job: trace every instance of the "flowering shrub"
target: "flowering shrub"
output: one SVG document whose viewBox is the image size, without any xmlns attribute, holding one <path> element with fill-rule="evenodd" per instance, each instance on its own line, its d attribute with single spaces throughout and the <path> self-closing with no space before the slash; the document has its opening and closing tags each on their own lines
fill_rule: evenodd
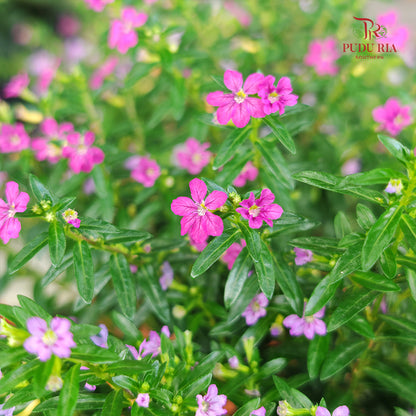
<svg viewBox="0 0 416 416">
<path fill-rule="evenodd" d="M 411 44 L 411 33 L 397 12 L 380 10 L 368 37 L 360 2 L 274 1 L 93 0 L 55 2 L 43 0 L 41 16 L 35 2 L 0 2 L 6 58 L 0 72 L 0 415 L 116 416 L 163 415 L 196 416 L 296 416 L 413 415 L 416 404 L 416 192 L 416 153 L 414 83 L 415 52 Z M 352 54 L 351 39 L 367 51 Z"/>
</svg>

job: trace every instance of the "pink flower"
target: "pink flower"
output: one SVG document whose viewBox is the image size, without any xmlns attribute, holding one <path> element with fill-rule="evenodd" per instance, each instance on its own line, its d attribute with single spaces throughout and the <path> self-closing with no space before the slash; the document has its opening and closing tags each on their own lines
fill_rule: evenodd
<svg viewBox="0 0 416 416">
<path fill-rule="evenodd" d="M 74 132 L 72 123 L 63 123 L 59 125 L 54 119 L 48 118 L 42 122 L 40 127 L 41 131 L 45 137 L 40 137 L 33 139 L 31 146 L 35 153 L 36 159 L 40 161 L 47 160 L 53 164 L 57 163 L 62 157 L 62 149 L 61 145 L 67 145 L 67 135 Z"/>
<path fill-rule="evenodd" d="M 83 137 L 79 132 L 70 133 L 67 137 L 68 145 L 63 147 L 62 154 L 64 157 L 69 158 L 69 166 L 74 173 L 86 172 L 87 173 L 91 172 L 95 164 L 99 164 L 103 162 L 104 158 L 104 152 L 100 149 L 92 146 L 95 140 L 95 136 L 93 132 L 87 131 Z"/>
<path fill-rule="evenodd" d="M 76 347 L 70 328 L 71 323 L 68 319 L 56 317 L 52 318 L 51 323 L 49 328 L 45 320 L 39 317 L 32 317 L 27 320 L 27 328 L 31 335 L 31 336 L 24 341 L 24 348 L 30 353 L 38 355 L 40 361 L 46 361 L 51 357 L 52 353 L 61 358 L 69 358 L 71 353 L 70 349 Z"/>
<path fill-rule="evenodd" d="M 270 227 L 274 226 L 272 220 L 279 219 L 283 212 L 283 209 L 277 204 L 273 204 L 275 197 L 273 193 L 268 189 L 263 189 L 259 199 L 255 199 L 254 193 L 252 191 L 248 199 L 241 201 L 242 208 L 237 208 L 236 211 L 241 214 L 243 218 L 248 219 L 250 227 L 254 229 L 260 228 L 264 220 Z"/>
<path fill-rule="evenodd" d="M 334 76 L 338 71 L 339 67 L 334 64 L 336 60 L 340 57 L 340 53 L 338 51 L 336 47 L 336 39 L 331 37 L 321 40 L 313 40 L 309 45 L 309 49 L 307 54 L 304 59 L 305 64 L 309 66 L 313 66 L 317 74 L 321 76 L 326 74 Z"/>
<path fill-rule="evenodd" d="M 85 2 L 89 7 L 91 9 L 97 12 L 101 12 L 105 7 L 107 4 L 112 3 L 115 1 L 113 0 L 84 0 Z"/>
<path fill-rule="evenodd" d="M 147 355 L 152 354 L 152 358 L 153 358 L 160 354 L 161 350 L 161 339 L 159 335 L 156 331 L 150 331 L 149 338 L 144 340 L 141 344 L 139 348 L 139 352 L 138 354 L 134 347 L 128 346 L 130 350 L 137 360 L 139 357 L 143 357 Z M 161 332 L 165 334 L 168 338 L 170 336 L 170 332 L 167 326 L 162 326 Z"/>
<path fill-rule="evenodd" d="M 311 250 L 304 249 L 296 247 L 295 246 L 294 251 L 296 256 L 295 259 L 295 264 L 299 266 L 307 263 L 311 261 L 312 259 L 313 254 Z"/>
<path fill-rule="evenodd" d="M 16 125 L 4 124 L 1 126 L 0 137 L 0 153 L 6 153 L 19 152 L 26 149 L 30 146 L 30 139 L 24 128 L 23 124 L 19 123 L 14 124 Z"/>
<path fill-rule="evenodd" d="M 395 46 L 398 51 L 403 51 L 410 37 L 409 29 L 405 26 L 398 26 L 398 14 L 394 11 L 390 11 L 385 14 L 377 16 L 376 20 L 379 25 L 384 26 L 387 30 L 386 36 L 377 38 L 376 39 L 378 43 L 388 43 Z"/>
<path fill-rule="evenodd" d="M 181 235 L 185 235 L 188 231 L 190 236 L 196 243 L 204 241 L 208 235 L 215 236 L 221 235 L 223 231 L 223 224 L 222 219 L 218 216 L 213 214 L 210 210 L 215 210 L 221 207 L 226 202 L 228 195 L 224 192 L 214 190 L 205 200 L 207 192 L 207 188 L 205 184 L 202 180 L 195 178 L 189 184 L 191 192 L 192 200 L 187 197 L 179 197 L 174 200 L 171 205 L 171 209 L 175 215 L 183 216 L 181 223 Z"/>
<path fill-rule="evenodd" d="M 160 176 L 161 172 L 160 168 L 156 161 L 144 156 L 132 156 L 126 160 L 125 167 L 128 169 L 132 170 L 131 177 L 146 187 L 152 187 L 159 176 Z"/>
<path fill-rule="evenodd" d="M 258 174 L 258 169 L 253 165 L 254 164 L 250 161 L 246 163 L 239 175 L 237 176 L 233 182 L 233 186 L 241 187 L 245 185 L 247 181 L 253 181 L 257 178 Z"/>
<path fill-rule="evenodd" d="M 260 318 L 266 316 L 266 308 L 269 302 L 267 298 L 264 293 L 260 293 L 254 297 L 250 303 L 244 311 L 241 316 L 245 317 L 246 321 L 246 324 L 250 326 L 255 324 Z"/>
<path fill-rule="evenodd" d="M 149 406 L 150 397 L 148 393 L 139 393 L 136 399 L 135 400 L 138 406 L 140 407 L 144 407 L 148 408 Z"/>
<path fill-rule="evenodd" d="M 19 192 L 19 187 L 17 183 L 12 181 L 6 183 L 5 193 L 7 202 L 0 198 L 0 237 L 3 241 L 4 245 L 8 243 L 10 239 L 19 237 L 21 226 L 20 221 L 15 216 L 16 213 L 25 211 L 30 198 L 26 192 Z"/>
<path fill-rule="evenodd" d="M 118 57 L 109 57 L 103 64 L 103 65 L 96 70 L 91 77 L 89 85 L 91 89 L 95 90 L 100 88 L 103 83 L 105 78 L 112 74 L 118 62 Z"/>
<path fill-rule="evenodd" d="M 231 270 L 233 266 L 235 261 L 242 250 L 246 245 L 246 244 L 245 240 L 241 239 L 240 244 L 238 243 L 234 243 L 229 247 L 221 258 L 223 262 L 227 264 L 229 270 Z"/>
<path fill-rule="evenodd" d="M 237 369 L 239 366 L 239 361 L 237 356 L 233 356 L 229 358 L 228 361 L 229 364 L 232 369 Z"/>
<path fill-rule="evenodd" d="M 27 73 L 23 73 L 15 76 L 14 76 L 4 88 L 3 93 L 4 98 L 9 98 L 16 97 L 20 96 L 21 92 L 25 89 L 26 89 L 29 84 L 30 80 L 28 75 Z"/>
<path fill-rule="evenodd" d="M 384 106 L 380 106 L 374 109 L 372 113 L 374 120 L 380 124 L 377 129 L 386 131 L 390 134 L 394 136 L 401 132 L 401 130 L 412 123 L 412 118 L 410 114 L 410 106 L 402 106 L 398 99 L 392 97 L 387 100 Z"/>
<path fill-rule="evenodd" d="M 138 41 L 138 36 L 134 29 L 145 24 L 148 18 L 147 14 L 138 12 L 132 7 L 123 8 L 121 20 L 113 20 L 109 33 L 108 42 L 110 48 L 112 49 L 116 48 L 120 53 L 124 54 L 131 48 L 137 45 Z"/>
<path fill-rule="evenodd" d="M 200 173 L 205 166 L 209 163 L 212 152 L 205 150 L 210 147 L 210 143 L 207 142 L 202 144 L 196 139 L 191 137 L 192 138 L 188 138 L 184 145 L 178 146 L 175 151 L 176 159 L 180 167 L 187 170 L 190 174 L 195 175 Z"/>
<path fill-rule="evenodd" d="M 259 87 L 265 77 L 261 73 L 254 73 L 249 75 L 243 85 L 243 78 L 241 73 L 231 70 L 227 70 L 224 75 L 224 84 L 232 93 L 225 94 L 224 92 L 220 91 L 209 93 L 206 99 L 208 104 L 219 107 L 216 114 L 219 124 L 226 125 L 231 119 L 235 125 L 240 128 L 245 127 L 250 120 L 250 116 L 258 118 L 264 117 L 263 104 L 259 98 L 249 97 L 250 94 L 257 94 Z"/>
<path fill-rule="evenodd" d="M 264 106 L 264 110 L 265 114 L 271 114 L 278 111 L 280 115 L 283 115 L 285 111 L 285 106 L 294 106 L 297 102 L 299 96 L 292 94 L 292 88 L 290 79 L 287 77 L 282 77 L 278 82 L 276 87 L 274 86 L 275 78 L 271 75 L 264 77 L 264 81 L 259 86 L 258 94 L 261 98 Z"/>
<path fill-rule="evenodd" d="M 335 409 L 332 414 L 332 416 L 349 416 L 350 414 L 348 407 L 344 405 L 345 406 L 340 406 Z M 331 414 L 326 408 L 319 406 L 318 406 L 316 410 L 316 416 L 331 416 Z"/>
<path fill-rule="evenodd" d="M 90 338 L 93 343 L 98 346 L 105 349 L 108 349 L 108 330 L 106 326 L 107 325 L 101 324 L 98 326 L 102 329 L 101 330 L 98 335 L 91 336 Z"/>
<path fill-rule="evenodd" d="M 227 397 L 224 395 L 218 395 L 218 389 L 215 384 L 211 384 L 208 388 L 207 395 L 203 396 L 199 394 L 196 397 L 198 404 L 198 408 L 194 416 L 217 416 L 226 415 L 227 411 L 224 407 L 227 401 Z"/>
<path fill-rule="evenodd" d="M 357 173 L 361 171 L 361 160 L 358 158 L 353 158 L 349 159 L 342 165 L 341 170 L 342 175 L 345 176 Z"/>
<path fill-rule="evenodd" d="M 322 336 L 326 335 L 327 331 L 325 322 L 318 318 L 323 318 L 325 311 L 325 307 L 318 312 L 311 316 L 304 316 L 300 317 L 295 314 L 290 315 L 286 317 L 283 321 L 284 326 L 290 329 L 289 333 L 293 336 L 299 336 L 303 334 L 309 339 L 314 339 L 315 333 Z"/>
<path fill-rule="evenodd" d="M 86 382 L 84 386 L 85 389 L 90 391 L 94 391 L 96 390 L 96 386 L 94 385 L 92 385 Z"/>
<path fill-rule="evenodd" d="M 248 27 L 251 24 L 252 18 L 249 12 L 248 12 L 243 8 L 235 1 L 226 0 L 224 4 L 224 8 L 238 20 L 242 26 Z"/>
<path fill-rule="evenodd" d="M 80 28 L 80 24 L 79 20 L 75 17 L 68 14 L 63 14 L 59 17 L 57 25 L 57 30 L 60 35 L 64 37 L 71 37 L 75 35 L 76 35 Z"/>
<path fill-rule="evenodd" d="M 62 215 L 63 219 L 69 224 L 75 227 L 75 228 L 79 228 L 80 224 L 80 219 L 78 219 L 78 212 L 72 209 L 68 208 Z"/>
<path fill-rule="evenodd" d="M 202 252 L 208 244 L 207 239 L 208 241 L 208 235 L 206 235 L 203 241 L 197 242 L 194 241 L 191 236 L 189 236 L 190 244 L 193 248 L 194 247 L 197 251 Z"/>
<path fill-rule="evenodd" d="M 270 332 L 271 336 L 276 337 L 280 335 L 283 329 L 281 325 L 279 323 L 275 322 L 271 325 L 270 330 Z"/>
<path fill-rule="evenodd" d="M 264 406 L 262 406 L 262 407 L 250 413 L 250 416 L 265 416 L 266 414 L 266 410 Z"/>
<path fill-rule="evenodd" d="M 173 274 L 174 276 L 173 270 L 169 263 L 170 262 L 165 261 L 162 266 L 162 276 L 160 277 L 159 282 L 163 290 L 166 291 L 172 283 L 173 281 Z"/>
</svg>

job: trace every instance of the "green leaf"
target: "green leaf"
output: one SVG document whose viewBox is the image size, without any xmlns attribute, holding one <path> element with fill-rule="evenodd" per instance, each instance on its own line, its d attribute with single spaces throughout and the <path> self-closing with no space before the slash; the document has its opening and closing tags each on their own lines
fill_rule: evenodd
<svg viewBox="0 0 416 416">
<path fill-rule="evenodd" d="M 104 394 L 94 393 L 93 395 L 89 394 L 79 394 L 77 398 L 76 406 L 76 410 L 82 411 L 83 410 L 101 410 L 108 393 Z M 59 401 L 59 396 L 55 396 L 51 398 L 46 400 L 34 409 L 32 413 L 40 413 L 44 416 L 56 416 L 56 411 Z M 51 412 L 49 413 L 43 413 L 45 412 Z"/>
<path fill-rule="evenodd" d="M 127 260 L 120 254 L 113 254 L 110 258 L 110 270 L 117 298 L 123 313 L 128 317 L 132 317 L 136 310 L 136 292 L 133 278 Z"/>
<path fill-rule="evenodd" d="M 332 314 L 327 328 L 328 332 L 330 332 L 336 329 L 344 324 L 350 320 L 358 313 L 374 300 L 379 293 L 376 291 L 372 291 L 366 288 L 362 288 L 357 290 L 353 289 L 345 293 L 339 305 Z"/>
<path fill-rule="evenodd" d="M 236 177 L 240 174 L 247 162 L 253 158 L 253 152 L 249 151 L 246 149 L 240 149 L 239 153 L 236 153 L 234 158 L 227 163 L 221 171 L 217 174 L 216 178 L 216 182 L 221 185 L 225 187 L 232 183 Z"/>
<path fill-rule="evenodd" d="M 293 190 L 295 184 L 285 160 L 281 153 L 277 148 L 274 143 L 270 143 L 264 139 L 259 139 L 255 144 L 260 151 L 264 159 L 266 167 L 268 168 L 272 175 L 272 179 L 276 182 L 282 184 L 286 189 Z"/>
<path fill-rule="evenodd" d="M 49 249 L 52 265 L 56 267 L 60 265 L 63 259 L 65 253 L 66 245 L 66 239 L 65 235 L 64 228 L 61 223 L 57 221 L 53 221 L 49 227 Z"/>
<path fill-rule="evenodd" d="M 348 175 L 341 181 L 340 186 L 342 187 L 349 186 L 353 186 L 383 184 L 387 184 L 391 178 L 402 179 L 406 179 L 406 176 L 402 173 L 392 169 L 386 168 L 377 168 L 366 172 L 362 172 L 354 174 Z"/>
<path fill-rule="evenodd" d="M 243 288 L 245 282 L 248 277 L 248 274 L 252 266 L 252 261 L 250 256 L 246 248 L 244 247 L 238 256 L 234 263 L 233 267 L 230 272 L 225 285 L 224 294 L 224 304 L 228 309 L 237 300 Z"/>
<path fill-rule="evenodd" d="M 372 339 L 376 338 L 375 337 L 375 335 L 371 326 L 367 320 L 360 316 L 356 316 L 345 325 L 349 328 L 359 334 L 363 336 Z"/>
<path fill-rule="evenodd" d="M 144 231 L 126 230 L 119 230 L 119 232 L 113 233 L 105 233 L 105 239 L 106 243 L 110 244 L 114 244 L 130 242 L 135 242 L 147 240 L 153 236 L 149 233 Z"/>
<path fill-rule="evenodd" d="M 389 245 L 399 223 L 402 210 L 402 207 L 396 205 L 391 207 L 381 215 L 377 221 L 373 225 L 368 232 L 363 246 L 361 263 L 363 271 L 368 271 L 375 263 L 379 258 L 388 245 Z"/>
<path fill-rule="evenodd" d="M 250 416 L 252 412 L 258 408 L 259 408 L 260 404 L 260 400 L 259 398 L 255 398 L 246 403 L 241 407 L 234 413 L 234 416 Z"/>
<path fill-rule="evenodd" d="M 352 230 L 349 222 L 347 217 L 344 212 L 340 211 L 339 211 L 335 217 L 334 221 L 335 233 L 336 237 L 340 239 L 349 234 L 352 233 Z"/>
<path fill-rule="evenodd" d="M 73 264 L 73 258 L 72 254 L 67 256 L 59 266 L 55 267 L 56 266 L 51 266 L 46 273 L 42 278 L 40 284 L 42 288 L 47 286 L 48 285 Z"/>
<path fill-rule="evenodd" d="M 319 222 L 296 214 L 285 210 L 282 215 L 279 219 L 274 225 L 272 230 L 267 236 L 267 238 L 271 238 L 282 233 L 286 234 L 295 232 L 304 231 L 317 227 L 320 223 Z"/>
<path fill-rule="evenodd" d="M 416 323 L 405 318 L 401 317 L 400 318 L 392 316 L 381 314 L 380 313 L 380 318 L 385 321 L 391 324 L 394 329 L 397 329 L 406 333 L 410 332 L 411 333 L 416 334 Z"/>
<path fill-rule="evenodd" d="M 123 391 L 124 390 L 120 389 L 119 390 L 111 392 L 107 397 L 105 401 L 103 406 L 102 415 L 109 416 L 120 416 L 123 408 Z"/>
<path fill-rule="evenodd" d="M 79 380 L 80 364 L 71 367 L 67 373 L 64 378 L 63 387 L 60 393 L 58 405 L 56 411 L 58 416 L 69 416 L 73 415 L 76 407 L 79 390 Z"/>
<path fill-rule="evenodd" d="M 312 380 L 318 377 L 320 369 L 327 355 L 329 347 L 330 340 L 330 336 L 315 336 L 311 341 L 309 345 L 307 359 L 307 366 L 309 375 Z"/>
<path fill-rule="evenodd" d="M 48 232 L 43 232 L 35 238 L 29 243 L 25 246 L 23 248 L 14 258 L 11 262 L 9 269 L 9 274 L 12 274 L 19 270 L 22 267 L 43 248 L 48 242 Z"/>
<path fill-rule="evenodd" d="M 248 126 L 242 129 L 237 128 L 232 131 L 226 138 L 218 151 L 215 159 L 213 165 L 213 169 L 216 170 L 220 167 L 226 164 L 236 153 L 239 148 L 244 142 L 247 138 L 251 130 L 252 129 Z"/>
<path fill-rule="evenodd" d="M 47 312 L 33 300 L 25 296 L 21 295 L 17 295 L 17 297 L 22 308 L 31 316 L 35 316 L 40 317 L 45 320 L 48 321 L 53 317 Z"/>
<path fill-rule="evenodd" d="M 137 393 L 140 389 L 140 385 L 137 381 L 130 377 L 123 375 L 119 375 L 112 377 L 112 381 L 117 385 L 122 388 L 130 391 L 133 395 L 137 395 Z"/>
<path fill-rule="evenodd" d="M 261 240 L 259 232 L 250 228 L 247 222 L 240 222 L 239 225 L 241 231 L 247 244 L 247 249 L 253 261 L 257 275 L 259 284 L 261 290 L 269 300 L 273 296 L 275 284 L 275 277 L 276 273 L 273 258 L 267 246 L 263 240 Z"/>
<path fill-rule="evenodd" d="M 202 274 L 212 266 L 229 247 L 241 237 L 239 230 L 235 229 L 230 229 L 224 231 L 222 235 L 214 238 L 203 251 L 199 256 L 195 262 L 192 268 L 191 275 L 194 278 Z"/>
<path fill-rule="evenodd" d="M 408 282 L 410 291 L 413 298 L 416 303 L 416 274 L 414 270 L 407 269 L 406 272 L 406 278 Z"/>
<path fill-rule="evenodd" d="M 38 201 L 44 201 L 48 200 L 52 202 L 53 203 L 55 202 L 55 198 L 51 191 L 46 187 L 42 184 L 36 176 L 32 174 L 29 174 L 29 183 L 32 190 L 32 192 Z"/>
<path fill-rule="evenodd" d="M 365 231 L 366 231 L 375 223 L 376 219 L 376 218 L 371 210 L 366 206 L 362 204 L 358 203 L 356 208 L 357 218 L 358 225 Z"/>
<path fill-rule="evenodd" d="M 101 348 L 94 345 L 86 345 L 84 344 L 72 349 L 71 354 L 71 358 L 88 362 L 94 364 L 106 364 L 113 363 L 120 360 L 119 356 L 114 352 L 108 349 Z"/>
<path fill-rule="evenodd" d="M 31 379 L 32 376 L 37 368 L 39 367 L 40 363 L 38 360 L 32 360 L 25 364 L 20 365 L 14 370 L 5 374 L 1 380 L 0 387 L 0 395 L 9 394 L 21 383 Z"/>
<path fill-rule="evenodd" d="M 271 129 L 273 134 L 290 153 L 295 154 L 296 152 L 296 147 L 294 142 L 292 138 L 284 125 L 271 116 L 266 116 L 262 121 Z"/>
<path fill-rule="evenodd" d="M 379 274 L 371 272 L 356 272 L 349 278 L 352 280 L 367 288 L 372 289 L 379 291 L 385 292 L 394 291 L 400 291 L 400 287 L 394 282 L 390 280 L 388 280 L 383 276 Z"/>
<path fill-rule="evenodd" d="M 342 253 L 344 250 L 338 246 L 338 240 L 334 238 L 318 237 L 300 237 L 294 239 L 290 241 L 290 245 L 301 248 L 311 250 L 317 253 L 321 253 L 326 255 L 333 254 Z"/>
<path fill-rule="evenodd" d="M 135 324 L 127 317 L 115 310 L 113 310 L 111 315 L 113 321 L 117 328 L 121 330 L 127 338 L 135 340 L 139 339 L 141 335 Z"/>
<path fill-rule="evenodd" d="M 382 254 L 380 258 L 380 265 L 383 272 L 389 279 L 393 279 L 396 275 L 397 273 L 397 269 L 396 256 L 391 247 L 387 247 Z"/>
<path fill-rule="evenodd" d="M 34 375 L 33 382 L 33 390 L 39 398 L 45 393 L 45 387 L 51 374 L 52 370 L 54 364 L 56 359 L 60 359 L 54 356 L 46 362 L 41 362 L 39 367 Z"/>
<path fill-rule="evenodd" d="M 281 371 L 287 366 L 288 362 L 285 358 L 276 358 L 267 362 L 262 365 L 259 372 L 256 376 L 257 380 L 261 380 L 272 375 L 280 372 Z"/>
<path fill-rule="evenodd" d="M 141 373 L 152 371 L 154 367 L 151 362 L 146 362 L 135 360 L 124 360 L 122 361 L 114 362 L 106 366 L 106 371 L 111 374 L 129 374 L 135 376 Z"/>
<path fill-rule="evenodd" d="M 364 351 L 367 345 L 365 341 L 360 341 L 354 342 L 343 343 L 330 352 L 327 356 L 322 366 L 320 377 L 321 380 L 326 380 L 332 377 L 336 374 L 342 370 L 347 366 L 353 361 L 357 359 Z"/>
<path fill-rule="evenodd" d="M 150 71 L 155 65 L 154 63 L 146 63 L 140 62 L 135 64 L 128 74 L 125 80 L 124 84 L 124 88 L 126 89 L 130 89 L 142 78 L 147 75 Z"/>
<path fill-rule="evenodd" d="M 73 249 L 73 259 L 74 271 L 78 289 L 80 295 L 86 303 L 91 303 L 93 297 L 94 291 L 94 283 L 95 285 L 94 276 L 93 265 L 91 253 L 87 242 L 83 240 L 75 242 Z"/>
<path fill-rule="evenodd" d="M 409 214 L 404 213 L 401 218 L 400 221 L 400 227 L 410 248 L 416 247 L 416 220 L 408 215 Z"/>
<path fill-rule="evenodd" d="M 294 407 L 303 407 L 308 408 L 312 407 L 313 403 L 309 399 L 309 398 L 299 391 L 289 386 L 286 381 L 276 376 L 273 376 L 273 380 L 277 391 L 279 395 L 279 398 L 286 400 Z"/>
<path fill-rule="evenodd" d="M 379 134 L 378 138 L 392 155 L 397 159 L 402 162 L 406 164 L 409 158 L 410 154 L 410 150 L 406 147 L 396 140 L 387 136 Z"/>
</svg>

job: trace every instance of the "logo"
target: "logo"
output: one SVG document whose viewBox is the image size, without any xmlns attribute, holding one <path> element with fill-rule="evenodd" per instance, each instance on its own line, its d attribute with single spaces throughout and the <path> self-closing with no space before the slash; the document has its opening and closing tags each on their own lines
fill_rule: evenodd
<svg viewBox="0 0 416 416">
<path fill-rule="evenodd" d="M 371 19 L 367 18 L 363 18 L 353 17 L 355 19 L 359 21 L 363 22 L 364 28 L 364 40 L 366 40 L 371 41 L 372 39 L 373 34 L 375 38 L 382 38 L 386 37 L 387 33 L 387 29 L 383 26 L 380 25 L 376 23 Z"/>
</svg>

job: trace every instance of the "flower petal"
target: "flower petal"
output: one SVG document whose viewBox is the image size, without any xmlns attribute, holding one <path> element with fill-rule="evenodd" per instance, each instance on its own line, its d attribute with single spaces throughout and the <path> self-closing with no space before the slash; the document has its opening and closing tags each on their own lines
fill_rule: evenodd
<svg viewBox="0 0 416 416">
<path fill-rule="evenodd" d="M 222 219 L 218 216 L 213 214 L 210 212 L 206 212 L 205 216 L 200 217 L 202 218 L 201 222 L 202 226 L 204 229 L 206 234 L 213 236 L 218 236 L 222 234 L 223 232 L 223 223 Z"/>
<path fill-rule="evenodd" d="M 207 191 L 207 187 L 205 183 L 201 180 L 197 178 L 192 179 L 189 184 L 192 198 L 194 201 L 200 204 L 204 199 L 206 195 Z"/>
<path fill-rule="evenodd" d="M 243 85 L 243 79 L 242 74 L 237 71 L 229 70 L 227 70 L 224 74 L 224 83 L 228 89 L 234 92 L 239 92 Z"/>
<path fill-rule="evenodd" d="M 212 210 L 217 209 L 224 205 L 228 197 L 227 193 L 220 191 L 215 190 L 209 194 L 205 201 L 205 205 L 208 209 Z"/>
<path fill-rule="evenodd" d="M 245 93 L 248 94 L 255 94 L 258 92 L 260 84 L 264 81 L 264 75 L 259 73 L 254 73 L 250 75 L 249 75 L 244 83 L 244 87 L 243 88 Z"/>
<path fill-rule="evenodd" d="M 233 95 L 231 94 L 225 94 L 224 92 L 220 91 L 216 91 L 208 94 L 206 98 L 207 103 L 213 106 L 223 106 L 229 104 L 229 103 L 234 101 Z"/>
<path fill-rule="evenodd" d="M 190 215 L 197 212 L 197 207 L 195 203 L 190 198 L 186 197 L 179 197 L 172 201 L 171 205 L 171 209 L 175 215 L 186 216 L 186 215 Z"/>
</svg>

